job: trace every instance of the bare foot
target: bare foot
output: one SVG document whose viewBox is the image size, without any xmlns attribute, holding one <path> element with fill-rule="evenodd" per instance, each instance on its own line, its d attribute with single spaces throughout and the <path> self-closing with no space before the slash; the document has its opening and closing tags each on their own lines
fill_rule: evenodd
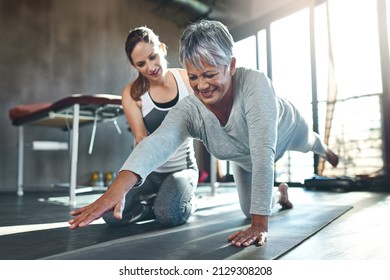
<svg viewBox="0 0 390 280">
<path fill-rule="evenodd" d="M 278 203 L 282 206 L 282 210 L 289 209 L 293 208 L 293 204 L 289 201 L 288 194 L 288 185 L 285 183 L 281 183 L 278 188 L 278 190 L 280 194 L 279 202 Z"/>
<path fill-rule="evenodd" d="M 326 159 L 333 167 L 337 167 L 337 166 L 339 162 L 339 158 L 334 152 L 329 149 L 328 149 L 326 153 Z"/>
</svg>

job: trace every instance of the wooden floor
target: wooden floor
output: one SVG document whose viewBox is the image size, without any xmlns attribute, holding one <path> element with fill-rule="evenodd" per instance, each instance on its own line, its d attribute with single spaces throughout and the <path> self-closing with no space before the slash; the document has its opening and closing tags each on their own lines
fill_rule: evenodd
<svg viewBox="0 0 390 280">
<path fill-rule="evenodd" d="M 323 204 L 324 209 L 329 204 L 351 205 L 353 208 L 296 248 L 280 259 L 287 260 L 309 260 L 313 259 L 318 260 L 390 260 L 390 243 L 388 238 L 390 233 L 390 193 L 380 192 L 356 192 L 338 193 L 305 191 L 301 189 L 294 189 L 291 195 L 297 199 Z"/>
<path fill-rule="evenodd" d="M 295 248 L 281 257 L 282 260 L 390 260 L 390 244 L 389 240 L 390 232 L 390 192 L 356 191 L 345 192 L 317 191 L 294 187 L 290 189 L 290 197 L 293 202 L 312 204 L 316 203 L 321 205 L 325 208 L 329 205 L 349 205 L 353 208 Z M 57 192 L 48 197 L 47 193 L 43 194 L 31 193 L 26 193 L 24 197 L 17 197 L 16 194 L 0 193 L 0 245 L 2 239 L 11 235 L 31 230 L 32 225 L 36 229 L 38 224 L 43 228 L 51 226 L 65 227 L 69 212 L 55 206 L 66 203 L 66 193 Z M 211 196 L 209 187 L 198 188 L 199 205 L 203 207 L 224 203 L 228 200 L 236 200 L 236 195 L 234 187 L 218 187 L 216 196 Z M 12 245 L 6 249 L 13 255 L 18 254 L 19 259 L 23 259 L 23 253 L 27 256 L 32 252 L 12 252 Z M 45 207 L 39 207 L 34 203 L 39 198 L 51 203 L 45 203 Z M 290 233 L 285 232 L 287 239 Z"/>
</svg>

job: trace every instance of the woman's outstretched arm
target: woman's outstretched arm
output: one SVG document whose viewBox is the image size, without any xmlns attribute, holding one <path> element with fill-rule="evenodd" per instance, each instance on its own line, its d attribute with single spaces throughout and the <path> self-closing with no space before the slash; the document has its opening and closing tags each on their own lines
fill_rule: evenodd
<svg viewBox="0 0 390 280">
<path fill-rule="evenodd" d="M 84 207 L 74 210 L 70 214 L 75 217 L 68 221 L 70 225 L 70 229 L 76 229 L 79 227 L 84 227 L 88 225 L 95 220 L 99 219 L 105 213 L 110 210 L 114 209 L 114 216 L 118 219 L 122 219 L 122 213 L 125 201 L 125 197 L 127 193 L 139 180 L 139 176 L 133 172 L 126 170 L 122 170 L 118 175 L 116 179 L 104 194 L 94 202 Z"/>
</svg>

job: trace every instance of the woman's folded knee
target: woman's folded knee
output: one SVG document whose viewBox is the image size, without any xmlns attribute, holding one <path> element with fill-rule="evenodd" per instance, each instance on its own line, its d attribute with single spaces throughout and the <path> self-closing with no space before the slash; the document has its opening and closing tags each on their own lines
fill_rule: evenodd
<svg viewBox="0 0 390 280">
<path fill-rule="evenodd" d="M 188 204 L 184 207 L 180 207 L 179 209 L 154 207 L 154 212 L 157 220 L 162 224 L 166 226 L 176 226 L 181 225 L 186 223 L 191 215 L 192 211 L 191 212 L 192 206 L 191 204 Z"/>
</svg>

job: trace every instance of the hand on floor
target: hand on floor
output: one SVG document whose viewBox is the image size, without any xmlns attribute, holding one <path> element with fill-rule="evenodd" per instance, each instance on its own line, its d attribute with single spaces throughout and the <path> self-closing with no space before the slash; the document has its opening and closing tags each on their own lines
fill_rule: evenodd
<svg viewBox="0 0 390 280">
<path fill-rule="evenodd" d="M 67 222 L 70 224 L 70 229 L 76 229 L 79 227 L 84 227 L 88 225 L 95 220 L 96 220 L 103 216 L 103 214 L 110 210 L 114 209 L 114 216 L 118 219 L 122 219 L 122 213 L 125 203 L 125 194 L 117 192 L 108 190 L 101 197 L 94 202 L 84 207 L 74 210 L 70 214 L 75 217 Z"/>
<path fill-rule="evenodd" d="M 261 226 L 255 226 L 253 225 L 248 228 L 244 229 L 233 234 L 228 237 L 228 240 L 231 241 L 231 245 L 239 247 L 242 246 L 246 247 L 251 245 L 257 242 L 257 245 L 262 246 L 265 242 L 267 238 L 267 231 Z"/>
</svg>

